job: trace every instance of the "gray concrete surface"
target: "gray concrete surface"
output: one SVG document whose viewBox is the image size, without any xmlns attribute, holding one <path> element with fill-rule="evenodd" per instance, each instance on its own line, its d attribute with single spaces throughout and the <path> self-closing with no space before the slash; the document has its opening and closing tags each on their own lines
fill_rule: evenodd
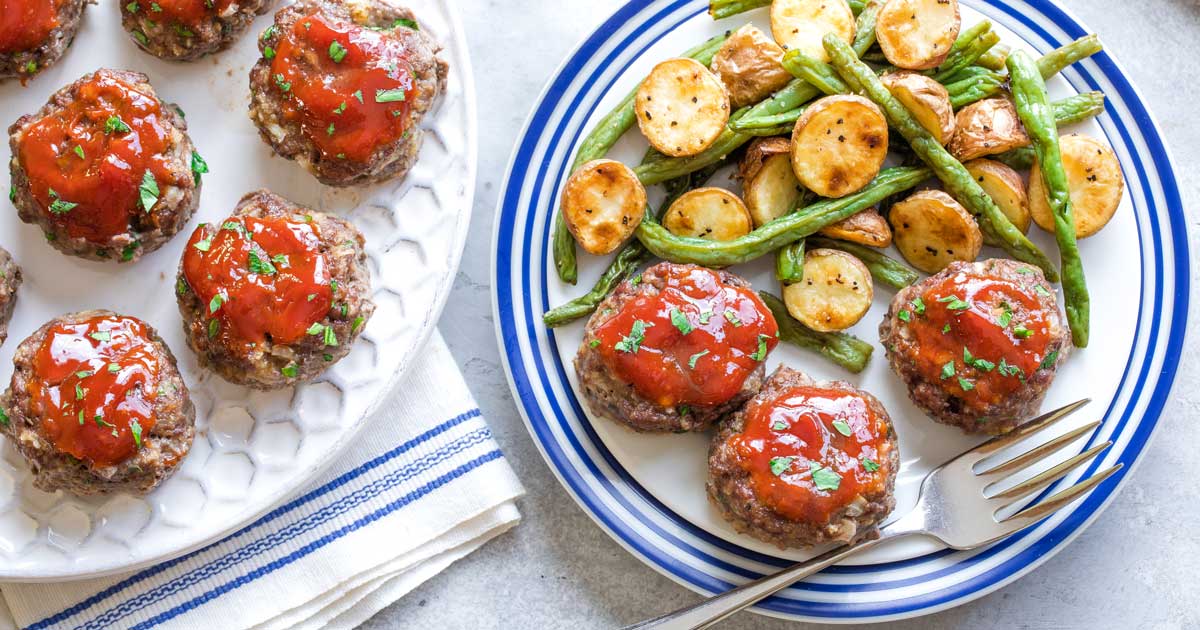
<svg viewBox="0 0 1200 630">
<path fill-rule="evenodd" d="M 515 137 L 546 78 L 578 40 L 624 0 L 459 0 L 472 50 L 479 99 L 480 133 L 479 183 L 464 263 L 440 326 L 484 412 L 529 494 L 521 503 L 524 524 L 455 565 L 372 619 L 365 628 L 436 628 L 440 630 L 503 628 L 602 628 L 623 625 L 696 601 L 698 597 L 647 567 L 617 545 L 580 510 L 552 476 L 530 438 L 511 399 L 494 337 L 489 289 L 490 247 L 497 194 Z M 1196 478 L 1200 473 L 1200 363 L 1186 358 L 1161 428 L 1135 476 L 1103 516 L 1063 552 L 1018 582 L 972 603 L 928 617 L 894 624 L 897 628 L 1200 628 L 1200 537 L 1194 527 L 1200 516 Z M 1200 3 L 1195 0 L 1062 0 L 1103 38 L 1108 50 L 1120 59 L 1153 108 L 1177 159 L 1196 252 L 1200 230 L 1200 184 L 1194 176 L 1200 153 L 1200 126 L 1193 120 L 1200 94 L 1190 61 L 1200 56 Z M 743 613 L 723 627 L 753 629 L 807 627 Z M 1185 356 L 1200 354 L 1200 325 L 1194 325 Z M 1193 289 L 1193 321 L 1200 321 L 1196 296 Z"/>
</svg>

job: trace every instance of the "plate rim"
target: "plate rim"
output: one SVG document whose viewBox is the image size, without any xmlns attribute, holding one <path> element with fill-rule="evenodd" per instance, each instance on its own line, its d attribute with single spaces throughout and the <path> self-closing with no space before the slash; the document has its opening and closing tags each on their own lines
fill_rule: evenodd
<svg viewBox="0 0 1200 630">
<path fill-rule="evenodd" d="M 514 275 L 500 277 L 500 248 L 503 214 L 511 194 L 520 194 L 527 186 L 516 186 L 512 180 L 517 168 L 517 160 L 526 142 L 537 145 L 544 135 L 528 138 L 535 118 L 549 92 L 564 71 L 593 39 L 599 38 L 597 47 L 609 42 L 607 36 L 618 29 L 624 15 L 671 4 L 665 0 L 650 3 L 628 0 L 595 27 L 585 33 L 549 76 L 533 105 L 510 156 L 496 210 L 492 243 L 492 310 L 506 378 L 527 430 L 555 477 L 581 509 L 606 533 L 646 565 L 691 590 L 704 594 L 712 592 L 673 573 L 659 561 L 637 549 L 604 521 L 567 480 L 535 429 L 531 414 L 543 412 L 536 400 L 526 401 L 514 377 L 512 361 L 521 359 L 522 352 L 516 339 L 508 344 L 500 309 L 500 289 L 510 289 Z M 1116 73 L 1100 70 L 1101 77 L 1119 79 L 1116 89 L 1126 91 L 1122 100 L 1129 108 L 1136 134 L 1130 137 L 1132 141 L 1142 140 L 1147 146 L 1131 153 L 1149 158 L 1145 163 L 1155 167 L 1145 175 L 1148 186 L 1145 196 L 1152 201 L 1159 190 L 1166 210 L 1162 224 L 1171 229 L 1170 239 L 1161 239 L 1172 244 L 1173 259 L 1164 259 L 1162 270 L 1172 272 L 1174 286 L 1187 289 L 1174 295 L 1171 304 L 1161 300 L 1156 306 L 1173 314 L 1171 327 L 1160 333 L 1160 346 L 1182 348 L 1188 338 L 1187 324 L 1190 314 L 1190 274 L 1193 255 L 1190 249 L 1190 227 L 1182 210 L 1175 160 L 1156 117 L 1120 62 L 1106 51 L 1103 55 Z M 1006 586 L 1039 566 L 1068 545 L 1105 510 L 1140 463 L 1158 430 L 1162 404 L 1151 413 L 1135 413 L 1132 402 L 1128 413 L 1150 423 L 1149 431 L 1127 469 L 1105 484 L 1110 486 L 1101 499 L 1068 533 L 1036 557 L 988 584 L 931 605 L 921 606 L 891 614 L 865 614 L 861 616 L 806 615 L 755 606 L 752 610 L 766 615 L 796 620 L 842 623 L 874 622 L 921 616 L 960 605 Z M 1174 358 L 1166 352 L 1153 387 L 1147 390 L 1145 382 L 1132 393 L 1153 408 L 1156 397 L 1165 403 L 1176 383 L 1179 361 L 1177 351 Z M 1088 32 L 1079 18 L 1055 0 L 1019 0 L 1061 28 Z M 1005 11 L 1018 21 L 1022 21 L 1011 8 L 1006 11 L 1005 0 L 973 0 L 971 5 Z M 1136 346 L 1131 352 L 1131 358 L 1153 359 L 1153 348 L 1148 347 L 1144 357 L 1138 357 Z M 520 339 L 521 322 L 513 321 L 514 334 Z M 583 65 L 596 57 L 594 49 L 587 58 L 578 60 Z M 676 0 L 675 4 L 685 8 L 692 0 Z M 537 352 L 538 341 L 530 340 L 531 352 Z M 515 200 L 519 215 L 527 205 Z M 673 556 L 670 549 L 659 547 L 665 556 Z M 1138 121 L 1138 108 L 1144 115 L 1144 121 Z M 830 602 L 829 607 L 838 608 L 844 604 Z M 556 107 L 548 113 L 552 117 L 559 112 Z M 707 567 L 697 571 L 711 573 Z M 1025 530 L 1018 539 L 1033 530 Z M 1139 395 L 1149 390 L 1151 396 Z M 699 11 L 685 20 L 694 19 Z M 646 27 L 657 22 L 648 20 Z M 1155 242 L 1149 251 L 1156 251 Z"/>
<path fill-rule="evenodd" d="M 467 201 L 466 207 L 459 210 L 446 267 L 438 282 L 434 297 L 404 361 L 379 390 L 380 394 L 364 410 L 362 414 L 321 457 L 255 508 L 246 510 L 230 520 L 229 524 L 215 533 L 177 549 L 131 563 L 95 570 L 54 572 L 34 575 L 6 573 L 4 567 L 0 565 L 0 580 L 17 583 L 44 583 L 105 577 L 139 570 L 188 555 L 220 541 L 242 528 L 256 521 L 280 504 L 301 492 L 338 460 L 411 370 L 420 350 L 425 346 L 435 329 L 454 285 L 454 280 L 460 267 L 470 226 L 478 174 L 477 98 L 472 64 L 457 0 L 440 0 L 444 5 L 453 41 L 438 42 L 445 48 L 452 46 L 460 60 L 451 71 L 458 73 L 463 85 L 462 98 L 466 121 L 464 155 L 464 162 L 467 172 L 463 196 Z"/>
</svg>

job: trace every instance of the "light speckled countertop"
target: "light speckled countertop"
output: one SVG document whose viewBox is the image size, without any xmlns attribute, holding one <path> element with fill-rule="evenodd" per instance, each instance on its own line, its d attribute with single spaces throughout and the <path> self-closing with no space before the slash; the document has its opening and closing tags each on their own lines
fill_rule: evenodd
<svg viewBox="0 0 1200 630">
<path fill-rule="evenodd" d="M 453 566 L 371 620 L 365 628 L 605 628 L 631 623 L 696 601 L 698 596 L 653 571 L 622 549 L 587 517 L 555 480 L 532 441 L 511 398 L 493 331 L 490 290 L 490 252 L 495 204 L 514 140 L 545 80 L 577 42 L 625 0 L 458 0 L 472 51 L 479 102 L 479 179 L 471 230 L 461 270 L 440 326 L 491 426 L 529 493 L 521 503 L 524 523 Z M 1200 443 L 1200 362 L 1185 360 L 1158 433 L 1129 484 L 1102 516 L 1062 553 L 1014 584 L 964 606 L 894 626 L 902 628 L 1200 628 L 1200 538 L 1193 529 L 1200 518 L 1197 484 L 1200 462 L 1192 452 Z M 1200 249 L 1200 181 L 1194 176 L 1200 156 L 1200 125 L 1191 118 L 1200 99 L 1200 82 L 1180 79 L 1178 70 L 1200 54 L 1200 0 L 1060 0 L 1104 39 L 1107 50 L 1120 60 L 1155 112 L 1175 157 L 1191 231 L 1192 252 Z M 743 612 L 723 628 L 801 628 L 806 627 Z M 1192 324 L 1185 354 L 1200 353 L 1200 325 Z M 1198 291 L 1192 290 L 1192 321 L 1200 321 Z"/>
</svg>

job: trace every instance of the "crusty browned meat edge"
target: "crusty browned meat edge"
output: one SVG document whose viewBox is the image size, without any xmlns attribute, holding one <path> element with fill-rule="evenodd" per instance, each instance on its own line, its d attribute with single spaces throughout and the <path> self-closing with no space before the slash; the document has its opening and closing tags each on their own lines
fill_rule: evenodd
<svg viewBox="0 0 1200 630">
<path fill-rule="evenodd" d="M 7 78 L 20 77 L 23 82 L 52 66 L 59 60 L 71 45 L 81 25 L 84 8 L 89 4 L 95 4 L 95 0 L 62 0 L 58 17 L 58 26 L 50 31 L 47 38 L 34 49 L 16 52 L 0 53 L 0 82 Z"/>
</svg>

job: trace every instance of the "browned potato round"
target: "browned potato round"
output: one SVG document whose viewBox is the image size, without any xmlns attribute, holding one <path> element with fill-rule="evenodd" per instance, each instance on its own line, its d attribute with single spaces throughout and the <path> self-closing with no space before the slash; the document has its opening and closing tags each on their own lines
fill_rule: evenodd
<svg viewBox="0 0 1200 630">
<path fill-rule="evenodd" d="M 1060 149 L 1064 166 L 1068 179 L 1073 216 L 1077 238 L 1083 238 L 1096 233 L 1110 221 L 1120 203 L 1123 193 L 1124 181 L 1118 160 L 1111 148 L 1095 138 L 1081 134 L 1072 134 L 1060 137 Z M 1053 216 L 1046 199 L 1046 191 L 1039 166 L 1035 164 L 1030 175 L 1029 195 L 1030 209 L 1034 221 L 1043 229 L 1053 233 L 1055 229 Z"/>
<path fill-rule="evenodd" d="M 876 38 L 886 59 L 897 67 L 915 70 L 934 68 L 944 61 L 957 37 L 960 29 L 959 7 L 957 0 L 888 0 L 877 15 Z"/>
<path fill-rule="evenodd" d="M 561 205 L 567 227 L 578 243 L 589 253 L 599 255 L 612 252 L 631 236 L 643 217 L 647 203 L 646 191 L 632 170 L 621 162 L 608 159 L 599 159 L 584 164 L 569 177 L 563 189 Z"/>
<path fill-rule="evenodd" d="M 780 65 L 784 51 L 761 30 L 750 24 L 746 24 L 730 35 L 717 52 L 712 61 L 711 68 L 727 89 L 732 107 L 736 108 L 757 103 L 788 84 L 794 78 Z"/>
<path fill-rule="evenodd" d="M 1009 220 L 1023 233 L 1027 232 L 1031 222 L 1028 198 L 1024 182 L 1019 173 L 1010 167 L 1000 162 L 980 158 L 963 164 L 980 186 L 992 199 Z"/>
<path fill-rule="evenodd" d="M 671 204 L 664 217 L 663 226 L 674 235 L 701 238 L 718 241 L 727 241 L 743 236 L 751 231 L 752 223 L 751 217 L 742 200 L 732 193 L 720 188 L 706 187 L 692 190 L 682 195 Z"/>
<path fill-rule="evenodd" d="M 838 222 L 829 225 L 819 230 L 818 234 L 841 240 L 879 248 L 886 248 L 892 243 L 893 237 L 891 228 L 875 207 L 871 207 Z"/>
<path fill-rule="evenodd" d="M 892 206 L 889 215 L 897 248 L 906 260 L 919 270 L 932 274 L 941 270 L 954 261 L 973 261 L 979 254 L 983 241 L 982 234 L 974 218 L 951 196 L 941 190 L 925 190 L 913 194 Z"/>
<path fill-rule="evenodd" d="M 940 144 L 945 145 L 953 135 L 956 122 L 955 115 L 946 88 L 931 77 L 907 71 L 898 71 L 886 75 L 880 79 L 898 101 L 899 101 L 912 113 L 914 117 Z"/>
<path fill-rule="evenodd" d="M 643 134 L 654 148 L 665 155 L 676 157 L 694 155 L 702 151 L 712 144 L 724 129 L 729 117 L 729 102 L 724 86 L 706 67 L 693 59 L 679 58 L 665 61 L 654 67 L 637 91 L 635 103 L 637 121 Z"/>
<path fill-rule="evenodd" d="M 951 154 L 962 162 L 983 156 L 998 154 L 1011 149 L 1030 145 L 1030 140 L 1017 115 L 1014 105 L 1007 98 L 997 97 L 982 100 L 962 108 L 956 115 L 955 131 L 947 147 Z"/>
<path fill-rule="evenodd" d="M 809 56 L 824 61 L 830 60 L 822 42 L 824 34 L 831 33 L 850 43 L 855 35 L 855 18 L 846 0 L 773 0 L 770 7 L 771 30 L 775 41 L 786 50 L 797 49 Z"/>
<path fill-rule="evenodd" d="M 873 280 L 868 268 L 855 256 L 839 250 L 820 248 L 805 253 L 803 279 L 796 283 L 786 285 L 783 289 L 784 302 L 790 315 L 811 329 L 824 332 L 843 330 L 859 322 L 870 308 L 873 296 Z"/>
<path fill-rule="evenodd" d="M 840 197 L 856 192 L 867 184 L 879 173 L 888 152 L 888 127 L 882 111 L 872 102 L 858 95 L 837 95 L 824 97 L 812 103 L 796 122 L 792 137 L 792 165 L 795 175 L 802 185 L 823 197 Z"/>
<path fill-rule="evenodd" d="M 743 198 L 756 228 L 790 211 L 804 192 L 791 167 L 790 140 L 778 137 L 756 138 L 748 147 L 745 155 L 739 164 L 739 173 L 743 181 Z"/>
</svg>

